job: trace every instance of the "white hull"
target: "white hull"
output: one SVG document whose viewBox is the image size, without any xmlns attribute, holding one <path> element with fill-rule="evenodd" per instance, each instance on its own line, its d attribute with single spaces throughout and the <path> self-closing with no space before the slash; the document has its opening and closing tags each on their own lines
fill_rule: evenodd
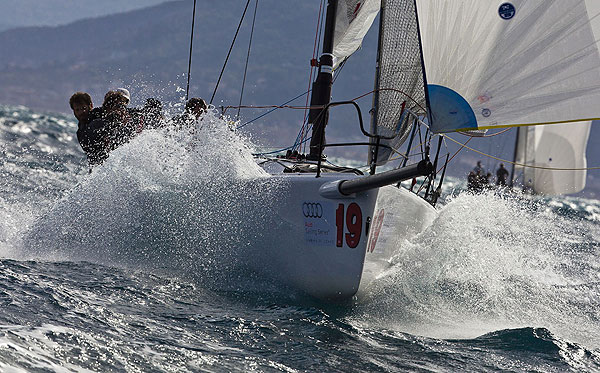
<svg viewBox="0 0 600 373">
<path fill-rule="evenodd" d="M 370 239 L 367 250 L 360 289 L 364 289 L 384 271 L 390 267 L 392 257 L 398 253 L 407 242 L 425 229 L 433 222 L 437 215 L 437 211 L 427 202 L 413 193 L 403 188 L 398 188 L 390 186 L 380 188 L 374 212 L 374 217 L 370 234 Z"/>
<path fill-rule="evenodd" d="M 351 174 L 327 173 L 318 178 L 313 174 L 283 174 L 271 176 L 270 182 L 277 184 L 282 195 L 270 208 L 268 220 L 264 222 L 264 231 L 251 238 L 253 247 L 257 249 L 253 264 L 255 270 L 273 277 L 311 296 L 324 299 L 348 299 L 358 291 L 365 268 L 364 282 L 370 282 L 386 265 L 397 248 L 396 241 L 412 237 L 434 218 L 435 209 L 407 190 L 390 187 L 383 188 L 382 199 L 377 199 L 377 189 L 345 197 L 332 198 L 323 196 L 322 186 L 337 180 L 346 180 L 359 177 Z M 385 210 L 384 223 L 373 230 L 373 214 L 377 202 L 379 211 Z M 370 238 L 374 245 L 367 253 Z M 373 242 L 375 230 L 379 238 Z M 365 267 L 365 255 L 368 261 Z"/>
<path fill-rule="evenodd" d="M 350 297 L 356 293 L 360 283 L 368 239 L 366 232 L 367 222 L 371 220 L 377 196 L 377 190 L 361 193 L 343 198 L 327 198 L 322 196 L 319 189 L 322 185 L 338 180 L 345 180 L 357 177 L 350 174 L 330 173 L 316 179 L 315 174 L 285 174 L 272 176 L 270 181 L 277 184 L 283 195 L 271 208 L 269 222 L 265 222 L 265 230 L 254 241 L 252 245 L 265 255 L 258 255 L 254 264 L 256 270 L 263 272 L 315 297 L 327 299 L 341 299 Z"/>
</svg>

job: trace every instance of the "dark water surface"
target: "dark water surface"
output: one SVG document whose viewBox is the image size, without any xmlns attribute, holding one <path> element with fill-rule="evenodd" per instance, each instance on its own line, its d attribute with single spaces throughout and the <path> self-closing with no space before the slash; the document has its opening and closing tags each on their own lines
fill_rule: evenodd
<svg viewBox="0 0 600 373">
<path fill-rule="evenodd" d="M 539 371 L 543 372 L 600 371 L 600 201 L 568 197 L 518 199 L 492 195 L 460 195 L 446 200 L 433 224 L 411 242 L 402 242 L 389 270 L 355 298 L 342 304 L 323 303 L 249 272 L 235 249 L 252 243 L 235 241 L 239 212 L 275 190 L 262 190 L 260 195 L 235 189 L 235 180 L 263 175 L 254 165 L 245 140 L 207 123 L 201 136 L 171 137 L 148 131 L 114 153 L 106 164 L 89 175 L 74 135 L 76 126 L 69 117 L 34 113 L 23 107 L 0 107 L 0 371 L 23 372 L 128 371 L 132 372 L 195 371 Z"/>
</svg>

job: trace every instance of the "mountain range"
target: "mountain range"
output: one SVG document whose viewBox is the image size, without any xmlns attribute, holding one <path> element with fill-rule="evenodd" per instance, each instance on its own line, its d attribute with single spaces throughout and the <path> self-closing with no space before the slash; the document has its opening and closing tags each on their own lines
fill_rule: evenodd
<svg viewBox="0 0 600 373">
<path fill-rule="evenodd" d="M 105 0 L 101 1 L 93 0 L 42 0 L 2 0 L 0 3 L 0 31 L 12 28 L 28 26 L 54 26 L 67 24 L 83 18 L 88 18 L 123 12 L 155 5 L 169 0 L 130 0 L 126 1 L 116 0 Z"/>
<path fill-rule="evenodd" d="M 68 99 L 74 91 L 85 91 L 91 94 L 96 104 L 100 104 L 104 93 L 109 89 L 124 86 L 132 92 L 132 104 L 141 105 L 146 97 L 153 96 L 168 102 L 178 102 L 185 94 L 192 13 L 192 1 L 174 1 L 138 10 L 113 15 L 81 20 L 62 26 L 27 27 L 8 30 L 0 33 L 0 50 L 8 52 L 0 54 L 0 102 L 24 105 L 36 109 L 69 112 Z M 278 104 L 298 95 L 308 88 L 309 64 L 313 51 L 318 4 L 292 3 L 273 0 L 262 0 L 258 11 L 248 71 L 244 104 Z M 192 96 L 200 96 L 210 100 L 246 2 L 236 1 L 210 2 L 210 8 L 199 6 L 196 12 L 190 91 Z M 253 8 L 249 9 L 215 97 L 214 104 L 236 105 L 238 101 L 247 53 Z M 277 112 L 272 116 L 282 129 L 302 122 L 302 113 L 288 111 L 284 113 Z M 372 88 L 373 70 L 370 66 L 362 89 L 351 85 L 356 77 L 343 84 L 342 92 L 359 94 Z M 364 59 L 357 57 L 354 64 L 360 67 Z M 374 49 L 372 52 L 369 65 L 374 66 Z M 297 100 L 295 104 L 304 106 L 305 100 Z"/>
</svg>

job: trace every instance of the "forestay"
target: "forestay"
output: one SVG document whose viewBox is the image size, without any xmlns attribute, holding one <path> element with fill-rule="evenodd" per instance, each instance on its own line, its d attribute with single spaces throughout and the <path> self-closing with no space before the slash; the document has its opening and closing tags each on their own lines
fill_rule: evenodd
<svg viewBox="0 0 600 373">
<path fill-rule="evenodd" d="M 600 0 L 515 0 L 504 2 L 493 0 L 416 0 L 422 36 L 423 50 L 433 116 L 432 129 L 436 132 L 569 122 L 593 120 L 600 117 L 600 57 L 599 50 L 600 28 Z"/>
<path fill-rule="evenodd" d="M 334 49 L 333 53 L 335 58 L 334 64 L 334 68 L 356 51 L 360 46 L 364 37 L 371 26 L 379 11 L 380 7 L 380 0 L 338 0 L 336 16 L 334 43 Z"/>
<path fill-rule="evenodd" d="M 384 144 L 396 149 L 403 143 L 410 131 L 414 118 L 409 112 L 419 115 L 425 114 L 426 108 L 426 96 L 424 84 L 423 66 L 419 36 L 419 29 L 414 0 L 383 0 L 381 10 L 380 29 L 378 55 L 378 64 L 371 124 L 371 132 L 385 136 L 397 136 L 393 139 L 384 141 Z M 377 158 L 379 164 L 385 163 L 393 153 L 389 149 L 381 148 Z"/>
<path fill-rule="evenodd" d="M 519 132 L 515 159 L 516 163 L 535 167 L 515 166 L 515 181 L 536 193 L 553 195 L 560 194 L 577 193 L 585 188 L 586 171 L 580 169 L 588 167 L 585 155 L 591 126 L 591 122 L 577 122 L 544 126 L 526 127 L 519 128 Z M 567 169 L 558 171 L 534 167 L 554 168 Z"/>
</svg>

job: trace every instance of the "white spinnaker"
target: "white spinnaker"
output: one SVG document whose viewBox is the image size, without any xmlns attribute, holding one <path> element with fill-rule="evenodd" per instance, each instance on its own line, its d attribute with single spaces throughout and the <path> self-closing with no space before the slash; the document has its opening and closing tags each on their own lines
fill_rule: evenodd
<svg viewBox="0 0 600 373">
<path fill-rule="evenodd" d="M 428 84 L 442 85 L 456 91 L 471 105 L 480 129 L 502 126 L 530 125 L 600 118 L 600 56 L 599 52 L 600 26 L 600 0 L 514 0 L 510 1 L 486 0 L 417 0 L 425 64 Z M 510 3 L 515 9 L 514 17 L 504 20 L 500 14 L 500 4 Z M 444 128 L 438 128 L 435 132 L 445 132 Z"/>
<path fill-rule="evenodd" d="M 550 195 L 576 193 L 585 188 L 587 171 L 583 170 L 573 170 L 587 167 L 586 150 L 592 121 L 551 125 L 519 128 L 519 140 L 517 145 L 516 162 L 523 164 L 541 167 L 569 169 L 556 171 L 538 168 L 522 167 L 516 167 L 516 178 L 522 180 L 524 187 L 531 189 L 536 193 Z"/>
<path fill-rule="evenodd" d="M 334 68 L 345 59 L 357 50 L 360 46 L 364 37 L 371 26 L 379 11 L 380 7 L 380 0 L 339 0 L 337 5 L 336 20 L 334 40 L 334 58 L 335 56 Z"/>
</svg>

